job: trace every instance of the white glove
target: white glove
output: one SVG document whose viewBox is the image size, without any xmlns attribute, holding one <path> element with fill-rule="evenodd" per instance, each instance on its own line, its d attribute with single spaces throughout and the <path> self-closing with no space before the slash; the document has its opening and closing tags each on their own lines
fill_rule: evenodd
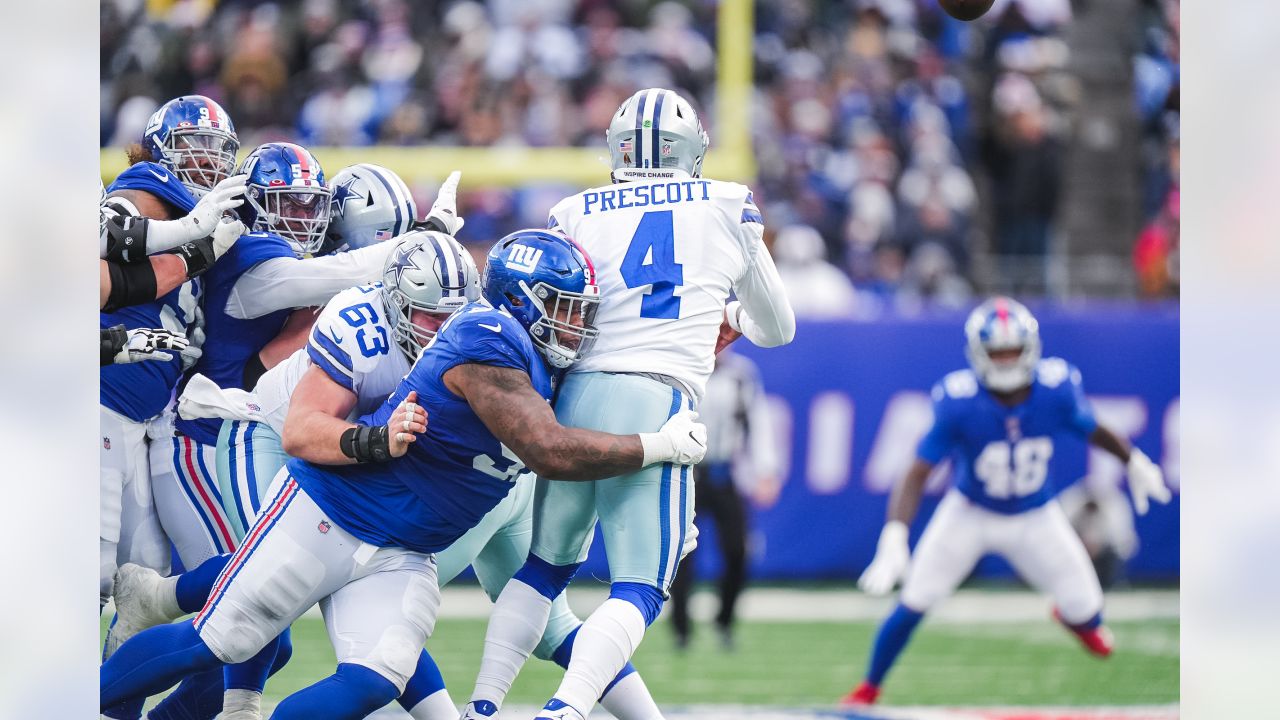
<svg viewBox="0 0 1280 720">
<path fill-rule="evenodd" d="M 183 227 L 189 235 L 188 240 L 196 240 L 207 236 L 214 232 L 223 214 L 240 206 L 244 201 L 244 194 L 248 177 L 245 173 L 228 177 L 216 185 L 200 199 L 192 211 L 180 220 Z"/>
<path fill-rule="evenodd" d="M 441 186 L 436 199 L 429 212 L 424 222 L 437 225 L 444 228 L 443 232 L 455 237 L 465 224 L 463 219 L 458 215 L 456 207 L 456 194 L 461 175 L 460 171 L 452 171 Z"/>
<path fill-rule="evenodd" d="M 690 518 L 690 531 L 686 534 L 681 548 L 680 559 L 682 562 L 697 546 L 697 540 L 699 533 L 697 525 L 693 523 L 693 518 Z"/>
<path fill-rule="evenodd" d="M 1153 499 L 1162 504 L 1168 503 L 1172 496 L 1171 490 L 1166 486 L 1161 469 L 1140 450 L 1135 447 L 1131 451 L 1127 469 L 1129 489 L 1138 515 L 1145 515 L 1149 509 L 1149 500 Z"/>
<path fill-rule="evenodd" d="M 213 232 L 213 248 L 215 259 L 222 257 L 246 231 L 244 224 L 239 219 L 221 218 Z"/>
<path fill-rule="evenodd" d="M 206 339 L 206 335 L 204 330 L 205 320 L 201 305 L 195 307 L 193 321 L 187 333 L 188 346 L 181 350 L 183 373 L 193 368 L 202 355 L 202 347 Z"/>
<path fill-rule="evenodd" d="M 657 433 L 639 433 L 643 451 L 642 467 L 661 462 L 668 462 L 681 465 L 694 465 L 702 460 L 707 450 L 707 431 L 705 426 L 696 422 L 697 413 L 686 409 L 669 418 Z"/>
<path fill-rule="evenodd" d="M 888 521 L 884 527 L 879 539 L 875 556 L 858 581 L 859 588 L 870 595 L 883 596 L 893 590 L 896 583 L 904 578 L 910 559 L 910 553 L 908 545 L 908 527 L 900 521 Z"/>
<path fill-rule="evenodd" d="M 174 356 L 165 350 L 185 351 L 188 347 L 188 339 L 184 336 L 160 329 L 139 328 L 127 331 L 128 340 L 124 347 L 114 356 L 114 363 L 118 364 L 131 363 L 151 360 L 168 361 L 173 360 Z"/>
</svg>

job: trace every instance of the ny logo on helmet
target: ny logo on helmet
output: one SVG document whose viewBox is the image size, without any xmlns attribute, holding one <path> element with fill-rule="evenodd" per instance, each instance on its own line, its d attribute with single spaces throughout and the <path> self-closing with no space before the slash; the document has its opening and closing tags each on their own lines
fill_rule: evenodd
<svg viewBox="0 0 1280 720">
<path fill-rule="evenodd" d="M 532 274 L 537 267 L 543 255 L 543 249 L 534 248 L 521 244 L 517 244 L 512 246 L 507 259 L 507 266 L 527 274 Z"/>
</svg>

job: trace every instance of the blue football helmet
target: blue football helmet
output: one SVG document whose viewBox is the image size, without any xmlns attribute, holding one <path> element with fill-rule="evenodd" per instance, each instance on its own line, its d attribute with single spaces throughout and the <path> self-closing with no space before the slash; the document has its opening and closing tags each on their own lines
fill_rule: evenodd
<svg viewBox="0 0 1280 720">
<path fill-rule="evenodd" d="M 965 323 L 966 345 L 966 356 L 972 369 L 982 384 L 994 392 L 1012 392 L 1028 386 L 1034 381 L 1037 366 L 1041 357 L 1041 342 L 1036 319 L 1025 306 L 1010 298 L 999 296 L 986 301 L 973 310 Z M 998 358 L 992 357 L 993 353 L 1010 356 Z"/>
<path fill-rule="evenodd" d="M 491 305 L 505 310 L 527 329 L 534 345 L 552 367 L 567 369 L 588 352 L 598 336 L 594 321 L 600 298 L 594 266 L 582 248 L 558 230 L 527 229 L 518 231 L 499 240 L 489 251 L 481 283 L 483 295 Z"/>
<path fill-rule="evenodd" d="M 218 183 L 229 176 L 235 165 L 239 144 L 232 121 L 223 108 L 210 98 L 198 95 L 190 95 L 172 99 L 159 108 L 150 118 L 141 139 L 142 146 L 150 152 L 155 161 L 175 174 L 197 199 Z"/>
<path fill-rule="evenodd" d="M 317 254 L 323 245 L 331 211 L 331 191 L 326 185 L 323 171 L 318 161 L 307 149 L 293 143 L 268 143 L 259 146 L 245 158 L 235 172 L 248 175 L 246 200 L 238 209 L 242 222 L 254 232 L 268 232 L 276 234 L 288 241 L 299 257 Z"/>
</svg>

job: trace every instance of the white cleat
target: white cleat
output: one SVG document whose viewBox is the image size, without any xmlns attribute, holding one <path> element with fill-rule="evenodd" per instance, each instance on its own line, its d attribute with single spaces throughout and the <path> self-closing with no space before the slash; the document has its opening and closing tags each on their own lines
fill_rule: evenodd
<svg viewBox="0 0 1280 720">
<path fill-rule="evenodd" d="M 533 720 L 586 720 L 586 716 L 571 706 L 556 698 L 552 698 Z"/>
<path fill-rule="evenodd" d="M 467 703 L 459 720 L 497 720 L 499 717 L 497 705 L 489 701 L 472 701 Z"/>
<path fill-rule="evenodd" d="M 135 564 L 127 563 L 117 569 L 113 594 L 116 611 L 116 619 L 107 636 L 104 651 L 104 659 L 110 656 L 126 641 L 141 631 L 157 625 L 169 623 L 182 615 L 171 616 L 162 597 L 163 593 L 172 592 L 164 578 L 155 571 Z M 176 601 L 167 604 L 173 605 Z"/>
</svg>

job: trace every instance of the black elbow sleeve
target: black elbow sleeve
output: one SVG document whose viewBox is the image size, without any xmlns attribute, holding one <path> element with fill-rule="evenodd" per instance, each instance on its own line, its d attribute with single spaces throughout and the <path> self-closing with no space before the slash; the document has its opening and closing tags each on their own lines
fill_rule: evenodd
<svg viewBox="0 0 1280 720">
<path fill-rule="evenodd" d="M 157 293 L 157 281 L 151 263 L 125 264 L 108 261 L 108 269 L 111 285 L 107 300 L 101 310 L 109 313 L 127 307 L 154 301 Z"/>
</svg>

